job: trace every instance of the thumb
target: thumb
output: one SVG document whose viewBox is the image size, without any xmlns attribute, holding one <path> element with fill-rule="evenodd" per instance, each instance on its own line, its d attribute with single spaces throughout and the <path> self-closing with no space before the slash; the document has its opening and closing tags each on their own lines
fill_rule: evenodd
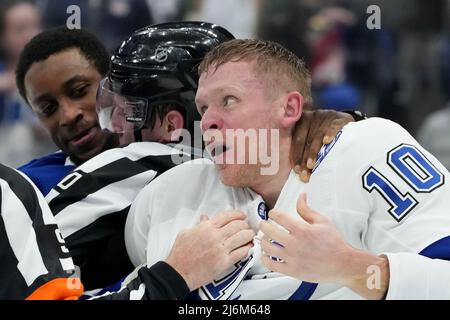
<svg viewBox="0 0 450 320">
<path fill-rule="evenodd" d="M 308 207 L 307 202 L 307 197 L 306 193 L 301 193 L 299 197 L 298 197 L 296 209 L 297 209 L 297 213 L 307 222 L 313 224 L 311 223 L 316 223 L 321 221 L 323 217 Z"/>
</svg>

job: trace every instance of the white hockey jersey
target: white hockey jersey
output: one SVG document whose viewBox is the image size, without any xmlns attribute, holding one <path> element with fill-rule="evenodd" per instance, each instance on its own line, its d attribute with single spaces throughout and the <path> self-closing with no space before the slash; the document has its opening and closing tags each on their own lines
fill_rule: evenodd
<svg viewBox="0 0 450 320">
<path fill-rule="evenodd" d="M 368 120 L 348 124 L 331 144 L 322 148 L 317 165 L 309 183 L 304 185 L 292 171 L 282 190 L 275 207 L 300 219 L 296 211 L 296 201 L 301 192 L 307 192 L 309 206 L 329 218 L 349 244 L 377 255 L 383 253 L 388 256 L 390 268 L 388 299 L 450 299 L 450 261 L 450 237 L 450 200 L 449 173 L 435 158 L 425 150 L 399 125 L 384 119 L 373 118 Z M 215 215 L 227 209 L 240 209 L 247 214 L 249 223 L 257 232 L 259 221 L 267 217 L 264 202 L 260 197 L 248 189 L 227 187 L 221 184 L 213 164 L 207 160 L 197 160 L 174 168 L 157 178 L 140 193 L 131 207 L 125 230 L 126 246 L 132 262 L 136 265 L 145 263 L 149 265 L 166 258 L 179 230 L 195 226 L 201 214 Z M 249 256 L 214 282 L 199 289 L 195 295 L 203 299 L 354 299 L 362 298 L 349 289 L 330 283 L 311 284 L 269 271 L 262 265 L 259 241 L 261 235 L 259 231 Z"/>
</svg>

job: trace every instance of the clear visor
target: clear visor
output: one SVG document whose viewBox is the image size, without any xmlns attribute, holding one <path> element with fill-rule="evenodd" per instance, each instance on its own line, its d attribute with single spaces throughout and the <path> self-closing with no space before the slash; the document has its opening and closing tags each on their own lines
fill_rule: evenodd
<svg viewBox="0 0 450 320">
<path fill-rule="evenodd" d="M 142 129 L 145 124 L 147 113 L 148 102 L 147 99 L 143 98 L 121 95 L 110 90 L 111 86 L 107 77 L 100 82 L 97 93 L 96 108 L 101 128 L 116 133 L 122 133 L 133 132 Z"/>
</svg>

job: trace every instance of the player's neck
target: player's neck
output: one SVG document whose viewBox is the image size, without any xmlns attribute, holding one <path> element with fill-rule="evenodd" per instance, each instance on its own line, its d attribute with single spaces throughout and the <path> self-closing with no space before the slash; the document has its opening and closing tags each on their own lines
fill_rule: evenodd
<svg viewBox="0 0 450 320">
<path fill-rule="evenodd" d="M 259 194 L 264 200 L 269 210 L 274 207 L 283 188 L 287 180 L 288 180 L 291 169 L 289 162 L 287 164 L 281 163 L 278 171 L 273 175 L 259 176 L 262 178 L 257 183 L 252 186 L 252 190 Z"/>
</svg>

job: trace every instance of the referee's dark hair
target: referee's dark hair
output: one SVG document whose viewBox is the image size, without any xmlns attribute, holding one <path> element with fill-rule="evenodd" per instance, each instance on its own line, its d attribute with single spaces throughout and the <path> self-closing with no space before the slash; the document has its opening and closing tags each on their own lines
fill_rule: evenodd
<svg viewBox="0 0 450 320">
<path fill-rule="evenodd" d="M 29 104 L 26 94 L 24 82 L 25 76 L 32 64 L 36 62 L 44 61 L 50 56 L 69 49 L 78 48 L 88 61 L 90 61 L 101 75 L 106 76 L 109 70 L 110 56 L 107 50 L 97 37 L 88 31 L 83 29 L 68 29 L 64 26 L 47 30 L 35 36 L 25 47 L 20 56 L 16 69 L 16 83 L 20 94 Z"/>
</svg>

